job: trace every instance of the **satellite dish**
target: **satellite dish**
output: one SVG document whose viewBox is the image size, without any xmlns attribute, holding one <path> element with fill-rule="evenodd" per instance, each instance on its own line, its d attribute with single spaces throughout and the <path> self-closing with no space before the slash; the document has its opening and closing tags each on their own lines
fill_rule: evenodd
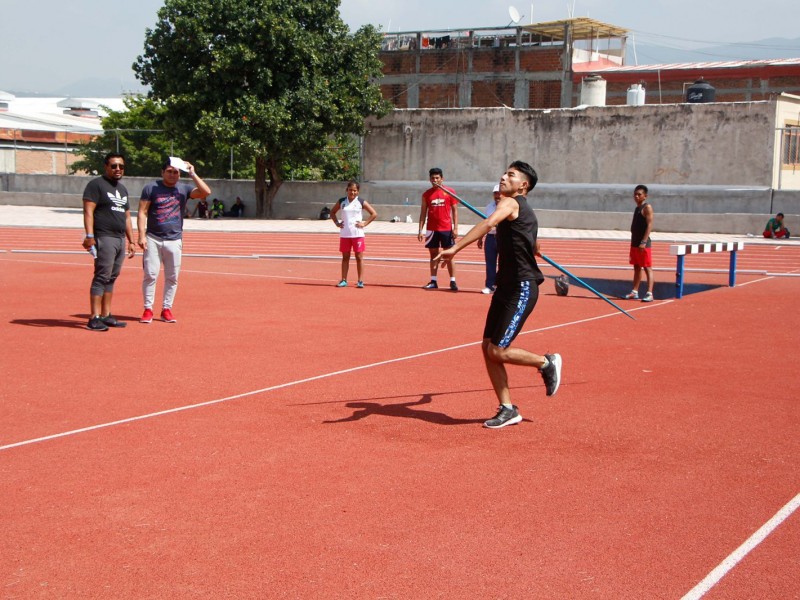
<svg viewBox="0 0 800 600">
<path fill-rule="evenodd" d="M 518 23 L 521 19 L 522 17 L 517 9 L 513 6 L 509 6 L 508 11 L 510 17 L 513 23 Z"/>
</svg>

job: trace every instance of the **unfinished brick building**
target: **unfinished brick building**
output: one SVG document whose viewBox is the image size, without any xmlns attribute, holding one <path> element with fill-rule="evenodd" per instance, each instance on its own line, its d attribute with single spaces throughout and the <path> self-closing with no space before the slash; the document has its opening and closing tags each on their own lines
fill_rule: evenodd
<svg viewBox="0 0 800 600">
<path fill-rule="evenodd" d="M 569 108 L 581 104 L 581 83 L 586 75 L 597 74 L 606 82 L 605 103 L 626 105 L 630 86 L 640 84 L 646 91 L 647 104 L 685 102 L 687 87 L 702 78 L 715 88 L 717 102 L 762 100 L 783 92 L 800 94 L 800 59 L 714 62 L 687 64 L 625 66 L 625 53 L 629 30 L 587 18 L 565 20 L 502 28 L 425 31 L 386 34 L 380 57 L 384 65 L 381 86 L 383 96 L 399 108 L 459 108 L 504 106 L 525 109 Z"/>
</svg>

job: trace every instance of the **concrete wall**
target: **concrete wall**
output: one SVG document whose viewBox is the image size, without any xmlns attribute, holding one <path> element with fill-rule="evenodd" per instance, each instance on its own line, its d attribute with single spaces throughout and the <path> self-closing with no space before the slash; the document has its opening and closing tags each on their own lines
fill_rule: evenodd
<svg viewBox="0 0 800 600">
<path fill-rule="evenodd" d="M 533 163 L 541 177 L 532 197 L 543 227 L 628 230 L 633 205 L 632 190 L 636 182 L 648 184 L 660 231 L 755 234 L 773 213 L 783 211 L 789 223 L 800 222 L 800 191 L 771 189 L 775 151 L 776 101 L 748 103 L 656 105 L 553 110 L 462 109 L 458 110 L 397 110 L 382 119 L 371 119 L 365 143 L 364 180 L 360 194 L 376 207 L 380 220 L 419 218 L 421 194 L 428 188 L 428 168 L 442 166 L 446 180 L 462 198 L 482 210 L 491 195 L 491 189 L 507 165 L 517 158 Z M 0 174 L 0 204 L 12 204 L 81 207 L 81 194 L 90 177 Z M 346 192 L 344 182 L 285 182 L 275 198 L 274 215 L 278 219 L 317 218 L 323 205 L 329 207 Z M 255 215 L 253 181 L 209 180 L 213 195 L 230 204 L 237 195 L 244 200 L 247 218 Z M 143 185 L 153 178 L 125 177 L 134 210 Z M 459 222 L 474 223 L 478 218 L 462 207 Z"/>
<path fill-rule="evenodd" d="M 78 208 L 82 206 L 82 193 L 86 185 L 93 177 L 83 176 L 0 174 L 0 204 Z M 323 206 L 331 207 L 336 200 L 345 195 L 346 182 L 295 182 L 289 181 L 282 185 L 275 200 L 274 210 L 276 219 L 315 218 Z M 212 192 L 209 201 L 215 197 L 224 201 L 228 209 L 238 195 L 245 204 L 245 217 L 255 217 L 255 193 L 253 180 L 218 180 L 208 179 Z M 125 177 L 123 181 L 130 195 L 129 201 L 133 210 L 137 209 L 142 187 L 154 179 L 149 177 Z M 196 201 L 190 200 L 188 209 L 193 210 Z"/>
<path fill-rule="evenodd" d="M 800 191 L 779 191 L 766 188 L 732 188 L 724 186 L 662 186 L 650 185 L 650 199 L 657 213 L 657 229 L 661 231 L 697 233 L 728 233 L 735 234 L 758 233 L 771 215 L 778 211 L 785 212 L 788 223 L 800 223 Z M 541 183 L 530 196 L 542 227 L 585 229 L 628 230 L 633 209 L 632 184 L 555 184 Z M 0 175 L 0 204 L 80 208 L 83 190 L 90 177 L 70 176 Z M 316 219 L 323 206 L 331 207 L 334 201 L 344 195 L 345 182 L 285 182 L 279 191 L 274 208 L 276 219 Z M 395 217 L 403 221 L 408 217 L 418 223 L 420 208 L 420 196 L 429 186 L 428 181 L 396 182 L 363 182 L 360 193 L 377 209 L 380 220 L 387 221 Z M 224 198 L 229 203 L 238 194 L 246 205 L 246 218 L 254 215 L 253 181 L 208 180 L 214 196 Z M 459 196 L 482 211 L 491 197 L 492 181 L 476 182 L 450 182 Z M 124 180 L 131 195 L 131 206 L 136 210 L 141 189 L 150 178 L 128 178 Z M 474 224 L 479 218 L 462 206 L 459 210 L 459 223 Z"/>
<path fill-rule="evenodd" d="M 495 181 L 510 162 L 521 158 L 536 168 L 543 183 L 622 183 L 771 186 L 775 119 L 775 101 L 764 102 L 720 104 L 690 104 L 596 107 L 583 109 L 515 110 L 496 108 L 445 110 L 396 110 L 381 119 L 370 119 L 365 144 L 364 179 L 371 181 L 426 181 L 429 167 L 440 166 L 448 181 Z"/>
</svg>

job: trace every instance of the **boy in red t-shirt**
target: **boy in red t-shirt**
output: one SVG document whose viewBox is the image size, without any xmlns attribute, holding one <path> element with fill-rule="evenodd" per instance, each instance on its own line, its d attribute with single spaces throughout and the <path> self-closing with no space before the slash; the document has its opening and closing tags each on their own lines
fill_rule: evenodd
<svg viewBox="0 0 800 600">
<path fill-rule="evenodd" d="M 433 260 L 439 253 L 439 248 L 447 249 L 454 245 L 457 237 L 458 227 L 457 200 L 439 187 L 443 181 L 443 171 L 439 168 L 430 168 L 429 173 L 429 179 L 433 186 L 422 194 L 418 241 L 425 241 L 425 247 L 429 249 L 430 259 L 430 272 L 431 280 L 422 289 L 438 289 L 437 279 L 438 261 Z M 451 260 L 446 263 L 450 277 L 450 290 L 458 291 L 455 275 L 455 262 Z M 444 188 L 452 192 L 456 192 L 450 188 Z"/>
</svg>

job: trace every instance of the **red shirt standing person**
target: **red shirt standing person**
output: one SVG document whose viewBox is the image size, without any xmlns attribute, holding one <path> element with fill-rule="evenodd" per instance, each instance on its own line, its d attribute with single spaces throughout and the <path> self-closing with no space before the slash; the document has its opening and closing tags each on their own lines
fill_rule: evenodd
<svg viewBox="0 0 800 600">
<path fill-rule="evenodd" d="M 429 249 L 430 259 L 430 282 L 422 288 L 427 289 L 438 289 L 437 277 L 438 263 L 434 258 L 439 254 L 439 248 L 446 249 L 450 248 L 455 244 L 458 233 L 457 199 L 438 187 L 443 184 L 443 171 L 439 168 L 430 168 L 429 173 L 429 179 L 433 186 L 422 195 L 418 238 L 419 242 L 425 240 L 425 247 Z M 454 261 L 450 260 L 446 263 L 450 277 L 450 290 L 459 291 L 456 282 Z M 450 187 L 445 189 L 455 193 Z"/>
</svg>

